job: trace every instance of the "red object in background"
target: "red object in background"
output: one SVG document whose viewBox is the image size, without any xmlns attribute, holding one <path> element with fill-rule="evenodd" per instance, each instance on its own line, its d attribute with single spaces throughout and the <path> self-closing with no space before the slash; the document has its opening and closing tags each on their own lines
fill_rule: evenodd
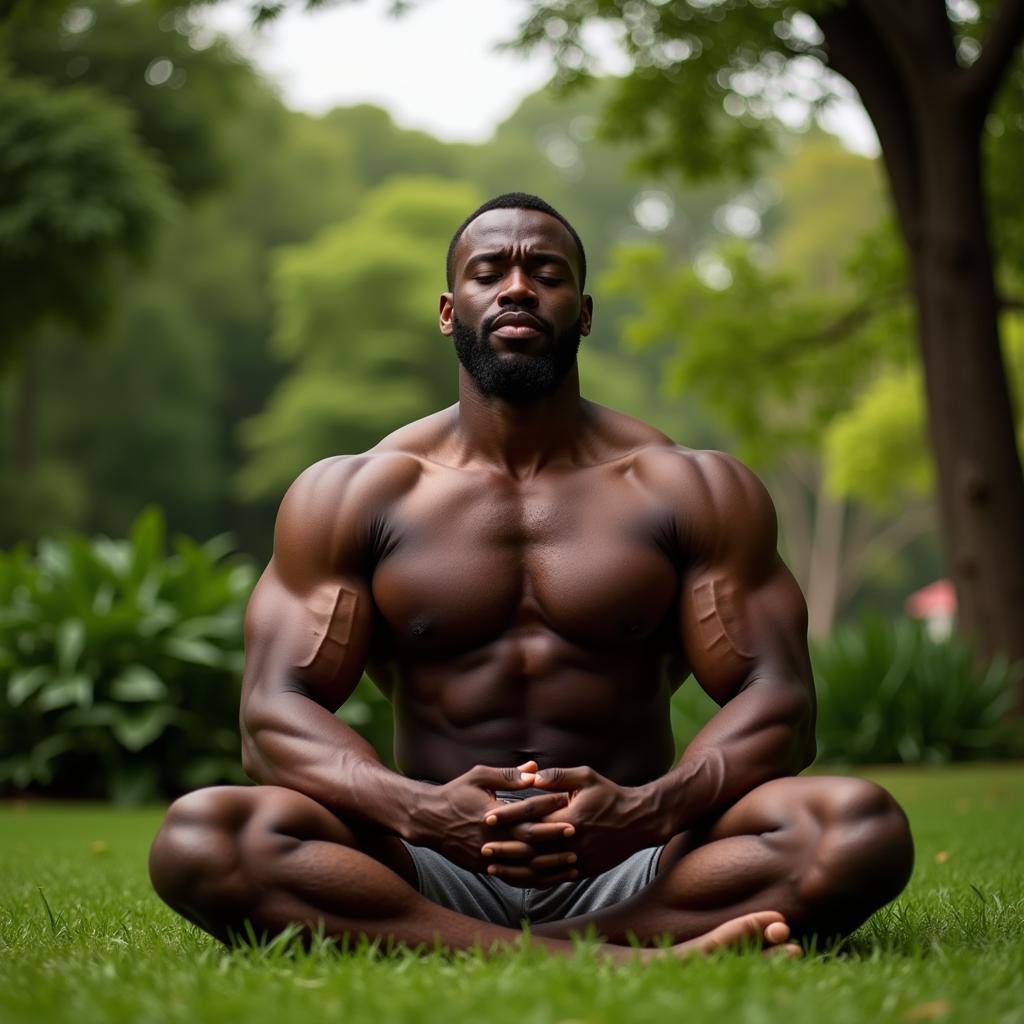
<svg viewBox="0 0 1024 1024">
<path fill-rule="evenodd" d="M 940 579 L 910 594 L 905 600 L 905 609 L 910 616 L 918 619 L 951 618 L 955 615 L 957 606 L 955 590 L 951 581 L 947 579 Z"/>
</svg>

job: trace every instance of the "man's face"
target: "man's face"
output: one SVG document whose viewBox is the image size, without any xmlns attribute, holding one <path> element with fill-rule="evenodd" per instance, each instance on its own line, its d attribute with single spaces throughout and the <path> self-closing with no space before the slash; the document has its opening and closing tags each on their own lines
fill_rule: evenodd
<svg viewBox="0 0 1024 1024">
<path fill-rule="evenodd" d="M 514 404 L 524 404 L 554 392 L 574 364 L 581 336 L 589 334 L 592 308 L 590 297 L 580 295 L 578 250 L 571 235 L 558 220 L 538 210 L 504 209 L 485 212 L 467 227 L 455 249 L 453 264 L 453 292 L 441 296 L 441 333 L 453 337 L 458 358 L 482 394 L 498 397 Z"/>
</svg>

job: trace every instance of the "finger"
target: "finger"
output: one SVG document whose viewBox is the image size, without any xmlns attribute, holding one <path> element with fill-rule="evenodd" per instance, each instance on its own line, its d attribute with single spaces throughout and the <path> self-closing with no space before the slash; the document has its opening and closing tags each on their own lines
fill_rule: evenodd
<svg viewBox="0 0 1024 1024">
<path fill-rule="evenodd" d="M 540 874 L 528 866 L 497 864 L 490 864 L 487 869 L 488 875 L 510 882 L 524 884 L 536 882 L 541 882 L 546 885 L 554 884 L 558 881 L 566 881 L 576 879 L 579 873 L 575 867 L 561 872 Z"/>
<path fill-rule="evenodd" d="M 774 945 L 784 944 L 790 935 L 790 929 L 788 925 L 784 920 L 768 923 L 764 928 L 764 937 L 767 943 Z"/>
<path fill-rule="evenodd" d="M 557 868 L 564 868 L 577 863 L 578 859 L 577 854 L 571 851 L 564 851 L 556 853 L 544 854 L 532 857 L 528 865 L 536 871 L 547 871 Z"/>
<path fill-rule="evenodd" d="M 501 841 L 489 841 L 481 848 L 481 852 L 484 857 L 493 858 L 501 861 L 510 860 L 528 860 L 536 855 L 536 850 L 531 846 L 523 842 Z"/>
<path fill-rule="evenodd" d="M 507 825 L 524 821 L 536 821 L 566 806 L 568 802 L 568 795 L 564 793 L 550 793 L 513 801 L 496 808 L 488 810 L 484 820 L 486 825 Z"/>
<path fill-rule="evenodd" d="M 509 835 L 518 840 L 530 843 L 546 843 L 569 838 L 573 836 L 576 830 L 574 826 L 567 822 L 534 822 L 518 824 L 509 829 Z"/>
<path fill-rule="evenodd" d="M 482 765 L 478 765 L 465 774 L 465 778 L 467 782 L 480 787 L 492 790 L 515 790 L 527 788 L 533 785 L 534 773 L 529 771 L 522 771 L 517 767 L 510 767 L 500 768 Z"/>
<path fill-rule="evenodd" d="M 572 768 L 547 768 L 535 775 L 533 784 L 538 787 L 564 791 L 579 789 L 591 784 L 598 778 L 597 774 L 591 767 L 581 766 Z"/>
</svg>

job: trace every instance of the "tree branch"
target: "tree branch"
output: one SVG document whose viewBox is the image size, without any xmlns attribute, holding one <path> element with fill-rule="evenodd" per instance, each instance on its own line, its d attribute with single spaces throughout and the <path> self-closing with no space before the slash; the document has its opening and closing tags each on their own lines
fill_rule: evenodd
<svg viewBox="0 0 1024 1024">
<path fill-rule="evenodd" d="M 859 587 L 866 575 L 865 571 L 871 562 L 877 563 L 893 557 L 933 526 L 935 521 L 935 508 L 930 502 L 911 505 L 898 517 L 890 522 L 857 549 L 851 545 L 845 553 L 842 579 L 839 590 L 840 604 L 848 600 Z"/>
<path fill-rule="evenodd" d="M 843 341 L 855 330 L 872 319 L 875 315 L 894 306 L 908 295 L 906 287 L 898 287 L 872 298 L 866 300 L 841 314 L 831 322 L 816 330 L 803 335 L 791 337 L 786 343 L 771 354 L 773 362 L 788 358 L 792 355 L 806 349 Z"/>
<path fill-rule="evenodd" d="M 992 19 L 979 58 L 963 75 L 966 94 L 979 114 L 987 113 L 1004 75 L 1024 34 L 1024 0 L 1003 0 Z"/>
</svg>

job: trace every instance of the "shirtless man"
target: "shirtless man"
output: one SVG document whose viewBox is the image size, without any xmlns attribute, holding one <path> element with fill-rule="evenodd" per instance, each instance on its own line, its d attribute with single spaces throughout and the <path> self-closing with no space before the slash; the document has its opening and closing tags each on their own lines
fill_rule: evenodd
<svg viewBox="0 0 1024 1024">
<path fill-rule="evenodd" d="M 333 935 L 457 949 L 512 944 L 530 920 L 532 940 L 557 953 L 572 951 L 571 935 L 595 930 L 613 959 L 669 952 L 628 948 L 670 936 L 679 955 L 748 941 L 795 951 L 788 939 L 846 934 L 901 891 L 911 873 L 912 845 L 904 815 L 884 789 L 859 779 L 797 776 L 813 760 L 815 703 L 806 642 L 806 610 L 800 591 L 777 554 L 772 502 L 756 477 L 728 455 L 680 449 L 656 429 L 580 398 L 575 352 L 592 325 L 583 247 L 562 216 L 534 197 L 516 194 L 485 203 L 457 232 L 448 256 L 448 290 L 440 298 L 440 332 L 453 340 L 459 360 L 459 404 L 396 431 L 365 455 L 330 458 L 304 471 L 282 501 L 273 556 L 250 601 L 241 724 L 245 770 L 259 786 L 201 789 L 174 802 L 152 848 L 151 875 L 158 893 L 178 912 L 226 942 L 249 921 L 258 933 L 275 933 L 292 922 Z M 365 670 L 394 704 L 398 774 L 385 767 L 372 747 L 335 714 Z M 721 708 L 674 764 L 669 697 L 690 673 Z"/>
</svg>

